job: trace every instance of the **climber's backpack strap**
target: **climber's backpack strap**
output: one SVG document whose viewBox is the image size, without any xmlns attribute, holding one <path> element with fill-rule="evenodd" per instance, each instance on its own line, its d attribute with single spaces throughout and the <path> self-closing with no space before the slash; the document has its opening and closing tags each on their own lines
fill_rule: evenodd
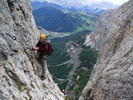
<svg viewBox="0 0 133 100">
<path fill-rule="evenodd" d="M 50 43 L 49 43 L 45 41 L 46 42 L 43 42 L 46 46 L 40 50 L 45 50 L 45 54 L 47 55 L 51 55 L 53 53 L 53 49 Z"/>
</svg>

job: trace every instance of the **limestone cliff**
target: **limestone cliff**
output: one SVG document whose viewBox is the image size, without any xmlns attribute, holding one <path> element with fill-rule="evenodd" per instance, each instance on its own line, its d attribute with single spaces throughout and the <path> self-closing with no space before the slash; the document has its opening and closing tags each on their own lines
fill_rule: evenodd
<svg viewBox="0 0 133 100">
<path fill-rule="evenodd" d="M 68 96 L 72 99 L 73 99 L 77 96 L 75 96 L 75 91 L 77 91 L 75 87 L 75 89 L 69 89 L 73 86 L 74 87 L 78 79 L 76 80 L 73 79 L 74 75 L 76 75 L 76 70 L 79 66 L 80 68 L 81 61 L 79 60 L 79 56 L 82 50 L 82 48 L 77 44 L 72 41 L 70 41 L 66 43 L 65 47 L 66 51 L 68 54 L 68 56 L 69 54 L 71 59 L 68 61 L 68 64 L 72 66 L 72 68 L 70 72 L 69 71 L 68 79 L 68 83 L 65 90 L 66 90 Z M 77 86 L 78 88 L 78 85 Z"/>
<path fill-rule="evenodd" d="M 42 81 L 39 77 L 41 74 L 41 67 L 37 61 L 35 54 L 37 54 L 29 49 L 32 47 L 34 47 L 37 42 L 37 39 L 39 35 L 39 33 L 35 25 L 31 10 L 30 3 L 29 5 L 30 0 L 0 0 L 0 99 L 3 100 L 64 100 L 64 98 L 60 92 L 59 88 L 57 86 L 53 81 L 51 76 L 49 72 L 46 67 L 46 75 L 47 73 L 46 79 Z"/>
<path fill-rule="evenodd" d="M 91 78 L 84 89 L 80 98 L 80 100 L 133 100 L 133 0 L 130 0 L 130 1 L 124 4 L 120 7 L 103 14 L 99 20 L 95 31 L 87 37 L 85 44 L 98 49 L 101 51 L 99 58 L 94 68 L 92 73 Z"/>
</svg>

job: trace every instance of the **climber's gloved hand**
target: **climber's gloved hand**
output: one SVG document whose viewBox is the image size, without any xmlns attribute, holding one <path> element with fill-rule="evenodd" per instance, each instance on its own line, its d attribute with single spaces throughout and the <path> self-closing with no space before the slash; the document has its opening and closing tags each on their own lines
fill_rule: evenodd
<svg viewBox="0 0 133 100">
<path fill-rule="evenodd" d="M 33 48 L 30 49 L 33 51 L 35 51 L 35 49 Z"/>
</svg>

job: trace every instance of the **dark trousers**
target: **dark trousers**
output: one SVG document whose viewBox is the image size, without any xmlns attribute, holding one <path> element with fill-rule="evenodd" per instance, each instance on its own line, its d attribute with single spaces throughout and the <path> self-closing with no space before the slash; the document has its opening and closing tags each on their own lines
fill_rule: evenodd
<svg viewBox="0 0 133 100">
<path fill-rule="evenodd" d="M 43 56 L 38 54 L 38 60 L 42 67 L 42 76 L 45 76 L 46 72 L 46 67 L 45 69 L 46 65 L 46 56 Z"/>
</svg>

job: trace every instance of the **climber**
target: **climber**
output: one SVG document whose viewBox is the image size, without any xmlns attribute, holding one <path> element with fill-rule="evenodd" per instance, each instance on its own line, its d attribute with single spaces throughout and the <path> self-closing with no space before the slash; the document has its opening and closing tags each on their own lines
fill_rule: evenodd
<svg viewBox="0 0 133 100">
<path fill-rule="evenodd" d="M 67 95 L 64 89 L 62 89 L 61 91 L 66 97 Z"/>
<path fill-rule="evenodd" d="M 38 60 L 42 67 L 42 74 L 40 78 L 43 79 L 47 78 L 45 76 L 46 59 L 46 55 L 48 55 L 52 53 L 53 51 L 53 50 L 50 44 L 47 42 L 46 42 L 45 38 L 46 40 L 46 35 L 42 34 L 41 33 L 39 41 L 37 42 L 39 43 L 37 43 L 35 48 L 32 48 L 33 51 L 37 51 L 38 55 Z"/>
</svg>

